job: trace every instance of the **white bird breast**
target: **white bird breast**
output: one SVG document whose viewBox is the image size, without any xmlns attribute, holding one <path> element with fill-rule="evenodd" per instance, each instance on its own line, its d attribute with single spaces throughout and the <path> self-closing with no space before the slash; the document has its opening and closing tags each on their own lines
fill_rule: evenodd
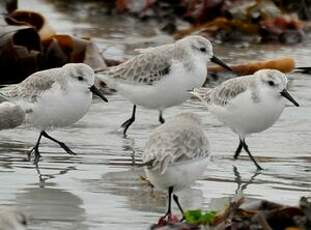
<svg viewBox="0 0 311 230">
<path fill-rule="evenodd" d="M 145 172 L 148 178 L 154 186 L 161 190 L 167 190 L 170 186 L 174 186 L 174 191 L 178 191 L 182 189 L 190 186 L 195 183 L 195 181 L 198 177 L 202 175 L 206 168 L 208 163 L 208 157 L 203 159 L 190 160 L 176 163 L 169 165 L 165 172 L 162 175 L 159 169 L 154 170 L 150 170 L 145 168 Z"/>
<path fill-rule="evenodd" d="M 27 113 L 26 119 L 28 123 L 37 128 L 43 130 L 50 129 L 54 127 L 62 127 L 70 125 L 81 119 L 88 111 L 92 101 L 92 94 L 90 91 L 82 90 L 79 88 L 69 87 L 65 92 L 58 84 L 54 84 L 53 87 L 42 94 L 38 97 L 37 102 L 30 104 L 32 112 Z"/>
<path fill-rule="evenodd" d="M 190 72 L 185 69 L 182 63 L 176 63 L 172 65 L 170 72 L 168 76 L 164 76 L 163 79 L 153 85 L 144 85 L 132 84 L 120 83 L 116 85 L 116 88 L 122 96 L 129 99 L 133 104 L 137 104 L 149 109 L 156 109 L 161 110 L 173 106 L 178 105 L 190 98 L 189 90 L 193 88 L 202 86 L 205 81 L 207 72 L 206 66 L 201 67 L 201 65 L 194 69 Z"/>
<path fill-rule="evenodd" d="M 229 127 L 236 133 L 242 136 L 252 133 L 260 132 L 270 127 L 277 121 L 285 107 L 285 100 L 281 97 L 277 97 L 275 94 L 273 95 L 265 90 L 261 91 L 259 95 L 259 101 L 255 103 L 252 99 L 252 95 L 250 90 L 247 90 L 231 100 L 228 104 L 224 106 L 212 105 L 209 107 L 211 112 L 215 114 L 219 120 L 225 123 Z"/>
</svg>

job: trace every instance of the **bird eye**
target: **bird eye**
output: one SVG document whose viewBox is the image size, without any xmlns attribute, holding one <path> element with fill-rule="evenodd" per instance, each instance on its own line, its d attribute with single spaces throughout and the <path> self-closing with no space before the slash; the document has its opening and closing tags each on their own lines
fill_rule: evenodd
<svg viewBox="0 0 311 230">
<path fill-rule="evenodd" d="M 274 86 L 276 84 L 272 81 L 268 81 L 268 83 L 270 86 Z"/>
<path fill-rule="evenodd" d="M 202 47 L 200 49 L 201 52 L 206 52 L 206 48 Z"/>
<path fill-rule="evenodd" d="M 82 76 L 78 76 L 78 80 L 81 81 L 85 80 L 84 79 Z"/>
<path fill-rule="evenodd" d="M 27 220 L 25 219 L 23 219 L 21 223 L 22 225 L 26 226 L 27 224 Z"/>
</svg>

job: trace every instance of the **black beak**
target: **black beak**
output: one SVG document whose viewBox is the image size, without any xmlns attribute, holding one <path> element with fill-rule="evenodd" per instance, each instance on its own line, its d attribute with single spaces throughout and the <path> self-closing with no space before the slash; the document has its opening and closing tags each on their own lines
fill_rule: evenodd
<svg viewBox="0 0 311 230">
<path fill-rule="evenodd" d="M 215 56 L 214 56 L 210 59 L 211 61 L 212 62 L 219 65 L 228 70 L 232 72 L 234 71 L 227 65 L 225 63 Z"/>
<path fill-rule="evenodd" d="M 107 98 L 94 86 L 96 85 L 94 85 L 89 88 L 92 93 L 98 96 L 106 102 L 108 102 Z"/>
<path fill-rule="evenodd" d="M 296 106 L 299 107 L 299 105 L 293 98 L 286 89 L 283 89 L 280 93 L 282 96 L 286 98 L 290 101 Z"/>
</svg>

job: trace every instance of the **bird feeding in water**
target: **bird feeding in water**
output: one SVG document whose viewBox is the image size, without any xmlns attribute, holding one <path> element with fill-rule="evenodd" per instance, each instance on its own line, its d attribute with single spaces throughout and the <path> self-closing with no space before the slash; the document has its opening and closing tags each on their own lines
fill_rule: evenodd
<svg viewBox="0 0 311 230">
<path fill-rule="evenodd" d="M 258 169 L 262 171 L 262 167 L 257 162 L 250 152 L 248 146 L 245 141 L 246 137 L 251 134 L 263 131 L 269 128 L 277 121 L 285 107 L 287 99 L 296 106 L 300 106 L 299 105 L 286 89 L 287 85 L 287 78 L 285 74 L 277 70 L 268 69 L 264 69 L 256 72 L 252 75 L 245 76 L 228 80 L 214 88 L 202 88 L 194 89 L 191 93 L 204 102 L 210 112 L 214 115 L 234 132 L 239 135 L 239 144 L 235 152 L 234 158 L 237 159 L 243 148 L 247 153 Z"/>
<path fill-rule="evenodd" d="M 168 191 L 168 208 L 166 213 L 161 219 L 168 217 L 169 221 L 171 218 L 171 200 L 172 196 L 181 211 L 183 212 L 177 196 L 172 194 L 178 191 L 193 184 L 198 177 L 203 174 L 208 162 L 208 158 L 210 154 L 208 140 L 203 130 L 200 118 L 196 115 L 192 113 L 181 113 L 169 121 L 154 130 L 146 143 L 143 154 L 143 163 L 148 180 L 157 188 L 161 190 Z"/>
<path fill-rule="evenodd" d="M 51 130 L 55 128 L 68 126 L 80 120 L 88 111 L 92 101 L 92 93 L 97 95 L 107 102 L 106 97 L 94 86 L 95 74 L 91 67 L 82 63 L 71 63 L 59 68 L 54 68 L 37 72 L 31 75 L 21 83 L 13 85 L 0 89 L 0 95 L 10 101 L 16 104 L 22 108 L 26 115 L 26 122 L 40 131 L 39 136 L 35 145 L 28 153 L 29 159 L 34 155 L 34 163 L 37 164 L 40 157 L 39 147 L 42 136 L 55 142 L 68 153 L 75 155 L 75 153 L 64 143 L 55 139 L 48 134 L 46 130 Z"/>
<path fill-rule="evenodd" d="M 179 105 L 191 97 L 187 91 L 197 87 L 201 87 L 205 82 L 207 74 L 207 65 L 210 61 L 218 64 L 231 71 L 231 68 L 219 59 L 213 53 L 213 47 L 209 40 L 201 36 L 188 36 L 173 43 L 151 48 L 144 49 L 140 49 L 140 54 L 117 66 L 109 67 L 101 70 L 97 70 L 98 78 L 104 82 L 109 87 L 117 90 L 119 94 L 126 98 L 133 103 L 133 108 L 131 117 L 122 124 L 123 133 L 126 137 L 127 130 L 135 120 L 136 106 L 139 105 L 145 108 L 159 111 L 159 120 L 162 124 L 165 121 L 162 114 L 165 109 L 172 106 Z"/>
</svg>

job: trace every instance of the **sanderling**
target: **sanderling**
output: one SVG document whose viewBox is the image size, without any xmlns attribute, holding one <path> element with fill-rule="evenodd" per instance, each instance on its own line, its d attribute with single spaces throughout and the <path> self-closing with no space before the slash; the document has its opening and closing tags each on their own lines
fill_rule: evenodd
<svg viewBox="0 0 311 230">
<path fill-rule="evenodd" d="M 56 127 L 62 127 L 70 125 L 81 119 L 87 112 L 91 104 L 92 98 L 92 92 L 100 97 L 107 102 L 107 100 L 94 85 L 95 76 L 94 72 L 88 65 L 80 63 L 72 64 L 67 64 L 60 68 L 55 68 L 34 73 L 22 82 L 18 84 L 13 85 L 0 89 L 0 95 L 22 107 L 26 114 L 26 122 L 32 126 L 40 130 L 40 134 L 36 144 L 28 153 L 29 159 L 34 152 L 34 162 L 37 163 L 40 157 L 39 148 L 41 137 L 43 136 L 57 143 L 69 154 L 75 154 L 68 146 L 47 134 L 46 130 L 52 129 Z"/>
<path fill-rule="evenodd" d="M 260 132 L 272 126 L 277 121 L 285 107 L 286 102 L 285 98 L 292 102 L 295 106 L 300 106 L 291 96 L 286 89 L 287 83 L 286 75 L 276 70 L 264 69 L 266 70 L 260 70 L 252 75 L 237 78 L 226 81 L 213 89 L 205 88 L 194 89 L 191 93 L 206 103 L 207 107 L 214 115 L 234 132 L 238 134 L 240 141 L 235 153 L 234 158 L 237 159 L 243 147 L 258 169 L 262 169 L 251 154 L 245 141 L 246 136 L 252 133 Z"/>
<path fill-rule="evenodd" d="M 170 218 L 171 212 L 171 196 L 173 192 L 180 190 L 194 183 L 197 178 L 203 173 L 207 165 L 209 153 L 209 145 L 208 140 L 201 126 L 202 125 L 199 117 L 192 113 L 181 113 L 166 123 L 155 129 L 145 146 L 143 154 L 143 163 L 147 177 L 153 185 L 161 190 L 168 190 L 169 196 L 168 209 L 166 214 L 163 218 L 167 216 Z M 182 210 L 176 195 L 174 193 L 173 198 L 182 212 Z"/>
<path fill-rule="evenodd" d="M 1 207 L 0 208 L 0 230 L 26 230 L 27 226 L 27 218 L 25 214 L 21 211 L 16 209 L 17 208 L 3 206 Z"/>
<path fill-rule="evenodd" d="M 13 103 L 7 101 L 3 101 L 5 102 L 0 103 L 0 130 L 5 129 L 9 129 L 14 128 L 22 124 L 25 118 L 25 113 L 23 109 L 19 106 Z"/>
<path fill-rule="evenodd" d="M 213 55 L 213 49 L 210 41 L 201 36 L 188 36 L 172 44 L 168 44 L 152 48 L 143 49 L 139 50 L 140 54 L 117 66 L 95 71 L 98 75 L 98 78 L 103 81 L 111 88 L 115 89 L 123 96 L 128 99 L 134 104 L 131 118 L 126 121 L 120 126 L 124 128 L 123 134 L 126 135 L 127 130 L 135 120 L 136 106 L 137 104 L 149 109 L 154 109 L 159 111 L 159 122 L 164 123 L 162 112 L 166 108 L 180 104 L 187 100 L 191 96 L 186 92 L 196 87 L 200 87 L 205 83 L 207 72 L 207 63 L 211 61 L 231 70 L 230 68 L 219 59 Z"/>
</svg>

